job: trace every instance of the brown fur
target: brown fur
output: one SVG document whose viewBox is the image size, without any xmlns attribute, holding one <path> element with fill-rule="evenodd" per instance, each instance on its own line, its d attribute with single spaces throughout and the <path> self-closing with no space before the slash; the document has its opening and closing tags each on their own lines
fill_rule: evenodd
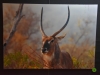
<svg viewBox="0 0 100 75">
<path fill-rule="evenodd" d="M 72 69 L 73 67 L 73 63 L 71 57 L 68 52 L 61 52 L 60 48 L 59 47 L 57 37 L 51 45 L 50 44 L 50 49 L 48 53 L 44 54 L 43 53 L 44 65 L 44 69 Z M 44 44 L 47 39 L 49 41 L 54 38 L 52 37 L 43 37 L 42 42 L 43 40 Z"/>
</svg>

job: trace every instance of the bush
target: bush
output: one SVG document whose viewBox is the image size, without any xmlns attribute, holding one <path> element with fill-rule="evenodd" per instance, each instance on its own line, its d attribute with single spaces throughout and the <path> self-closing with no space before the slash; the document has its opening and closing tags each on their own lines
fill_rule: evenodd
<svg viewBox="0 0 100 75">
<path fill-rule="evenodd" d="M 33 60 L 30 59 L 30 57 L 29 59 L 27 55 L 23 54 L 20 52 L 16 52 L 14 53 L 10 53 L 6 55 L 4 55 L 4 69 L 38 69 L 42 68 L 42 65 L 39 63 Z"/>
</svg>

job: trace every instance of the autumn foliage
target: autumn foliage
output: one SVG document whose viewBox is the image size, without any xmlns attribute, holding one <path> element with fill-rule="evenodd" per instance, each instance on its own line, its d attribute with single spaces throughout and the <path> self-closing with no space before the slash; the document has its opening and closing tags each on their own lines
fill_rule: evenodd
<svg viewBox="0 0 100 75">
<path fill-rule="evenodd" d="M 4 53 L 4 68 L 8 68 L 9 69 L 13 68 L 14 69 L 21 68 L 19 69 L 23 68 L 21 69 L 30 68 L 40 68 L 42 64 L 42 62 L 40 62 L 39 57 L 42 61 L 42 59 L 38 52 L 37 53 L 35 52 L 37 48 L 37 46 L 35 46 L 36 42 L 37 41 L 33 41 L 39 39 L 37 38 L 30 39 L 32 34 L 37 33 L 38 31 L 37 27 L 38 25 L 37 26 L 38 21 L 38 17 L 36 16 L 35 15 L 28 7 L 27 10 L 25 9 L 22 9 L 25 11 L 22 13 L 27 14 L 25 17 L 22 18 L 17 27 L 17 29 L 14 35 L 7 46 L 7 47 Z M 6 7 L 3 11 L 3 31 L 4 31 L 3 35 L 3 39 L 4 43 L 5 41 L 9 35 L 11 29 L 13 25 L 13 22 L 14 16 L 16 12 L 17 11 L 13 8 L 16 8 L 17 6 L 14 7 L 14 5 L 10 5 L 8 4 L 4 6 Z M 26 13 L 23 13 L 27 11 L 28 10 L 30 10 Z M 32 61 L 33 62 L 30 62 L 28 61 Z M 33 47 L 33 49 L 31 48 L 32 47 Z M 34 19 L 33 17 L 34 15 Z M 33 42 L 30 42 L 31 41 Z M 38 57 L 35 57 L 36 56 Z M 33 61 L 32 60 L 33 58 Z M 20 62 L 17 62 L 18 61 Z M 31 47 L 30 46 L 31 45 Z"/>
</svg>

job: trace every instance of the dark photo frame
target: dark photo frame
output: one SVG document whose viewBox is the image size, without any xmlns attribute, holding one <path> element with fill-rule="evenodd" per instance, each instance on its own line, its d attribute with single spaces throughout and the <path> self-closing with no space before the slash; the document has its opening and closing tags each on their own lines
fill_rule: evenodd
<svg viewBox="0 0 100 75">
<path fill-rule="evenodd" d="M 94 68 L 96 68 L 97 73 L 100 69 L 100 63 L 99 65 L 100 61 L 100 55 L 99 57 L 100 51 L 99 52 L 100 47 L 99 49 L 100 43 L 100 38 L 99 31 L 100 27 L 99 24 L 100 24 L 99 20 L 100 18 L 98 16 L 100 15 L 99 12 L 100 12 L 99 7 L 100 7 L 98 3 L 99 3 L 99 0 L 97 0 L 93 1 L 95 0 L 91 1 L 92 0 L 85 1 L 81 1 L 79 0 L 74 2 L 69 0 L 67 1 L 61 0 L 63 1 L 55 1 L 57 0 L 53 1 L 52 0 L 46 1 L 48 0 L 41 1 L 43 0 L 39 1 L 38 0 L 36 1 L 17 1 L 19 2 L 14 1 L 10 1 L 7 0 L 2 2 L 3 3 L 15 3 L 20 4 L 18 3 L 33 4 L 58 4 L 56 5 L 61 4 L 65 4 L 63 5 L 70 4 L 68 5 L 73 4 L 81 4 L 79 5 L 84 4 L 82 5 L 89 4 L 97 4 L 98 5 L 97 10 L 97 19 L 96 17 L 97 21 L 96 34 L 96 46 L 95 50 L 96 48 L 95 53 L 95 64 Z M 64 74 L 62 75 L 70 74 L 71 72 L 75 73 L 73 72 L 80 73 L 84 72 L 84 74 L 88 72 L 89 73 L 94 74 L 92 70 L 94 69 L 85 69 L 79 70 L 81 69 L 75 70 L 77 69 L 71 70 L 68 69 L 67 71 L 66 69 L 62 70 L 37 70 L 31 69 L 25 70 L 27 69 L 23 70 L 5 70 L 3 64 L 4 66 L 3 59 L 3 55 L 4 51 L 1 51 L 4 49 L 1 47 L 2 50 L 1 50 L 0 54 L 1 56 L 0 60 L 1 58 L 2 62 L 0 66 L 0 68 L 3 70 L 0 71 L 2 75 L 5 74 L 6 74 L 10 73 L 8 74 L 12 73 L 12 75 L 15 74 L 19 74 L 19 75 L 23 73 L 24 74 L 29 74 L 27 73 L 32 74 L 36 74 L 36 75 L 40 74 L 38 75 L 42 74 L 46 75 L 50 75 L 54 74 L 55 75 L 55 74 L 60 75 Z M 3 16 L 3 12 L 1 12 L 2 15 L 0 16 L 2 16 L 1 21 L 1 30 L 3 31 L 2 27 L 3 23 L 3 18 L 2 20 Z M 3 11 L 3 4 L 1 7 L 2 11 Z M 4 41 L 2 40 L 1 40 L 2 42 Z M 3 39 L 2 37 L 1 39 Z"/>
</svg>

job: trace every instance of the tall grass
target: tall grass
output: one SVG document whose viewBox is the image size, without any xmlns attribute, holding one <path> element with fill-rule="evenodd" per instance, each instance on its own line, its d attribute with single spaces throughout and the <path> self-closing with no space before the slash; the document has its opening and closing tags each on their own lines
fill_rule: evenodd
<svg viewBox="0 0 100 75">
<path fill-rule="evenodd" d="M 90 69 L 94 67 L 95 61 L 95 47 L 93 46 L 89 46 L 85 47 L 87 46 L 83 47 L 83 45 L 81 46 L 77 46 L 64 44 L 64 45 L 61 46 L 61 47 L 62 50 L 66 50 L 68 53 L 69 51 L 69 53 L 71 56 L 73 61 L 74 67 L 74 69 Z M 74 46 L 74 47 L 73 48 L 73 46 Z"/>
<path fill-rule="evenodd" d="M 42 68 L 42 64 L 38 63 L 35 59 L 35 61 L 30 59 L 26 54 L 22 54 L 21 52 L 16 52 L 14 53 L 10 53 L 6 55 L 4 55 L 4 69 L 38 69 Z"/>
</svg>

